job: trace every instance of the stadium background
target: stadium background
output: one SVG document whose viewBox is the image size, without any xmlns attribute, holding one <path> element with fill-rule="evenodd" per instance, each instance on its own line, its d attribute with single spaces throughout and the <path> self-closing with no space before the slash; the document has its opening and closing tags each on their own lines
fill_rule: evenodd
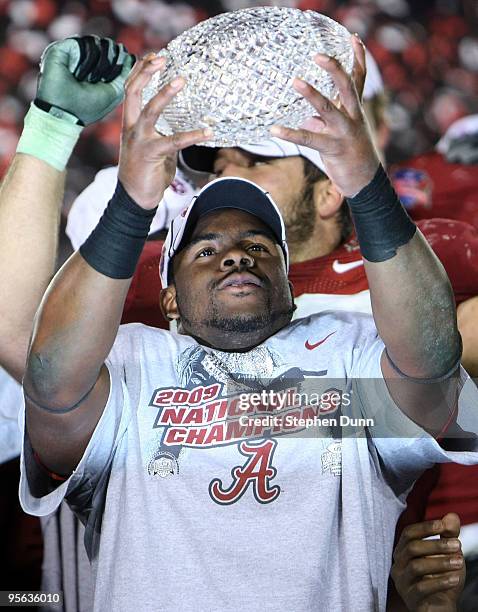
<svg viewBox="0 0 478 612">
<path fill-rule="evenodd" d="M 387 153 L 389 162 L 398 161 L 431 148 L 453 120 L 478 110 L 478 2 L 474 0 L 412 0 L 385 0 L 345 2 L 330 0 L 281 0 L 276 2 L 241 0 L 199 0 L 194 2 L 157 0 L 97 0 L 81 1 L 27 0 L 0 0 L 0 177 L 2 177 L 14 153 L 26 109 L 35 92 L 38 62 L 42 51 L 50 41 L 81 33 L 93 33 L 112 37 L 122 42 L 135 54 L 159 49 L 175 36 L 198 21 L 223 11 L 268 4 L 316 10 L 337 19 L 353 32 L 357 31 L 377 59 L 390 97 L 388 115 L 392 130 L 391 145 Z M 119 108 L 103 121 L 86 129 L 71 162 L 65 204 L 66 209 L 78 192 L 88 184 L 98 169 L 117 162 L 121 112 Z"/>
</svg>

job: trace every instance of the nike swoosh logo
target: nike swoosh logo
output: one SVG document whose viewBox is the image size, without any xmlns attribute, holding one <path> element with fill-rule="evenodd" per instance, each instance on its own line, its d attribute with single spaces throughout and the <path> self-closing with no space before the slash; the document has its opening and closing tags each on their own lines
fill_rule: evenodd
<svg viewBox="0 0 478 612">
<path fill-rule="evenodd" d="M 339 274 L 342 274 L 353 269 L 363 265 L 363 260 L 360 260 L 347 263 L 341 263 L 337 260 L 334 260 L 332 267 L 335 272 Z"/>
<path fill-rule="evenodd" d="M 333 331 L 335 332 L 332 332 L 324 338 L 316 343 L 312 344 L 311 345 L 308 339 L 305 343 L 305 347 L 309 350 L 313 350 L 322 344 L 332 335 L 337 332 Z"/>
</svg>

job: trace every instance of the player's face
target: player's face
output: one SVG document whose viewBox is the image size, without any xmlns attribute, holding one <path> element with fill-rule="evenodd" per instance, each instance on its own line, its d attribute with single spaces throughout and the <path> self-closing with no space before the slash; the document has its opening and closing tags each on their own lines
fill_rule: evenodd
<svg viewBox="0 0 478 612">
<path fill-rule="evenodd" d="M 236 210 L 223 210 L 211 213 L 200 219 L 192 235 L 190 242 L 174 259 L 174 287 L 176 304 L 182 332 L 199 338 L 205 343 L 218 348 L 233 350 L 249 348 L 258 344 L 290 322 L 293 310 L 293 300 L 286 272 L 283 253 L 270 229 L 255 216 Z"/>
<path fill-rule="evenodd" d="M 304 172 L 304 163 L 302 158 L 298 156 L 283 158 L 273 158 L 254 155 L 238 148 L 223 148 L 218 150 L 214 165 L 214 174 L 221 177 L 234 176 L 250 180 L 269 192 L 271 196 L 281 211 L 287 231 L 289 243 L 307 239 L 308 229 L 314 225 L 315 213 L 315 203 L 308 193 L 306 180 Z"/>
</svg>

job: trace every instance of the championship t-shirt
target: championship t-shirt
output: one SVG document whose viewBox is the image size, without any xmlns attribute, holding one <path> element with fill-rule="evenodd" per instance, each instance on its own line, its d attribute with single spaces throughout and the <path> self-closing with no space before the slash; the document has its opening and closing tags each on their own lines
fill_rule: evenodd
<svg viewBox="0 0 478 612">
<path fill-rule="evenodd" d="M 137 324 L 122 326 L 107 362 L 112 384 L 108 402 L 84 455 L 72 476 L 55 490 L 38 499 L 29 490 L 26 466 L 33 484 L 36 467 L 27 438 L 22 458 L 21 499 L 25 511 L 39 515 L 51 513 L 65 497 L 86 524 L 86 545 L 96 573 L 94 610 L 216 611 L 319 610 L 384 610 L 395 524 L 410 486 L 421 471 L 440 461 L 478 462 L 475 452 L 446 452 L 396 407 L 381 376 L 380 362 L 383 346 L 370 316 L 345 313 L 324 313 L 294 322 L 247 353 L 226 353 L 201 346 L 192 338 Z M 457 421 L 468 432 L 478 432 L 476 388 L 465 383 Z M 468 433 L 469 448 L 477 436 Z M 315 426 L 306 427 L 305 418 L 311 418 Z"/>
<path fill-rule="evenodd" d="M 355 311 L 371 314 L 370 292 L 361 254 L 357 240 L 353 237 L 328 255 L 290 266 L 289 277 L 293 284 L 297 309 L 293 318 L 303 317 L 325 310 Z M 463 524 L 478 522 L 478 467 L 446 465 L 434 468 L 435 474 L 424 475 L 420 480 L 402 520 L 403 525 L 432 517 L 437 518 L 451 511 L 458 513 Z M 418 227 L 444 266 L 451 283 L 457 305 L 468 299 L 478 295 L 478 230 L 467 223 L 448 219 L 426 219 L 418 222 Z M 128 295 L 122 322 L 138 321 L 167 329 L 167 323 L 158 310 L 158 298 L 161 287 L 157 271 L 162 243 L 150 242 L 145 246 Z M 426 506 L 431 490 L 435 487 L 427 511 Z"/>
</svg>

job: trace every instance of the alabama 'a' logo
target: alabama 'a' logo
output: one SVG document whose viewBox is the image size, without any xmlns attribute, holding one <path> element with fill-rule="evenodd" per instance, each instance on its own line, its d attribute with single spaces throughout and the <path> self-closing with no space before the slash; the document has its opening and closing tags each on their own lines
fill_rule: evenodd
<svg viewBox="0 0 478 612">
<path fill-rule="evenodd" d="M 229 505 L 238 501 L 252 484 L 253 493 L 257 502 L 265 504 L 274 501 L 280 494 L 280 485 L 271 486 L 270 481 L 276 476 L 277 470 L 272 465 L 273 454 L 277 445 L 277 440 L 269 439 L 260 443 L 243 442 L 239 443 L 239 450 L 247 459 L 244 465 L 234 467 L 231 471 L 233 480 L 229 488 L 224 488 L 221 480 L 217 478 L 212 480 L 209 486 L 209 492 L 212 499 L 217 503 L 223 505 Z"/>
</svg>

